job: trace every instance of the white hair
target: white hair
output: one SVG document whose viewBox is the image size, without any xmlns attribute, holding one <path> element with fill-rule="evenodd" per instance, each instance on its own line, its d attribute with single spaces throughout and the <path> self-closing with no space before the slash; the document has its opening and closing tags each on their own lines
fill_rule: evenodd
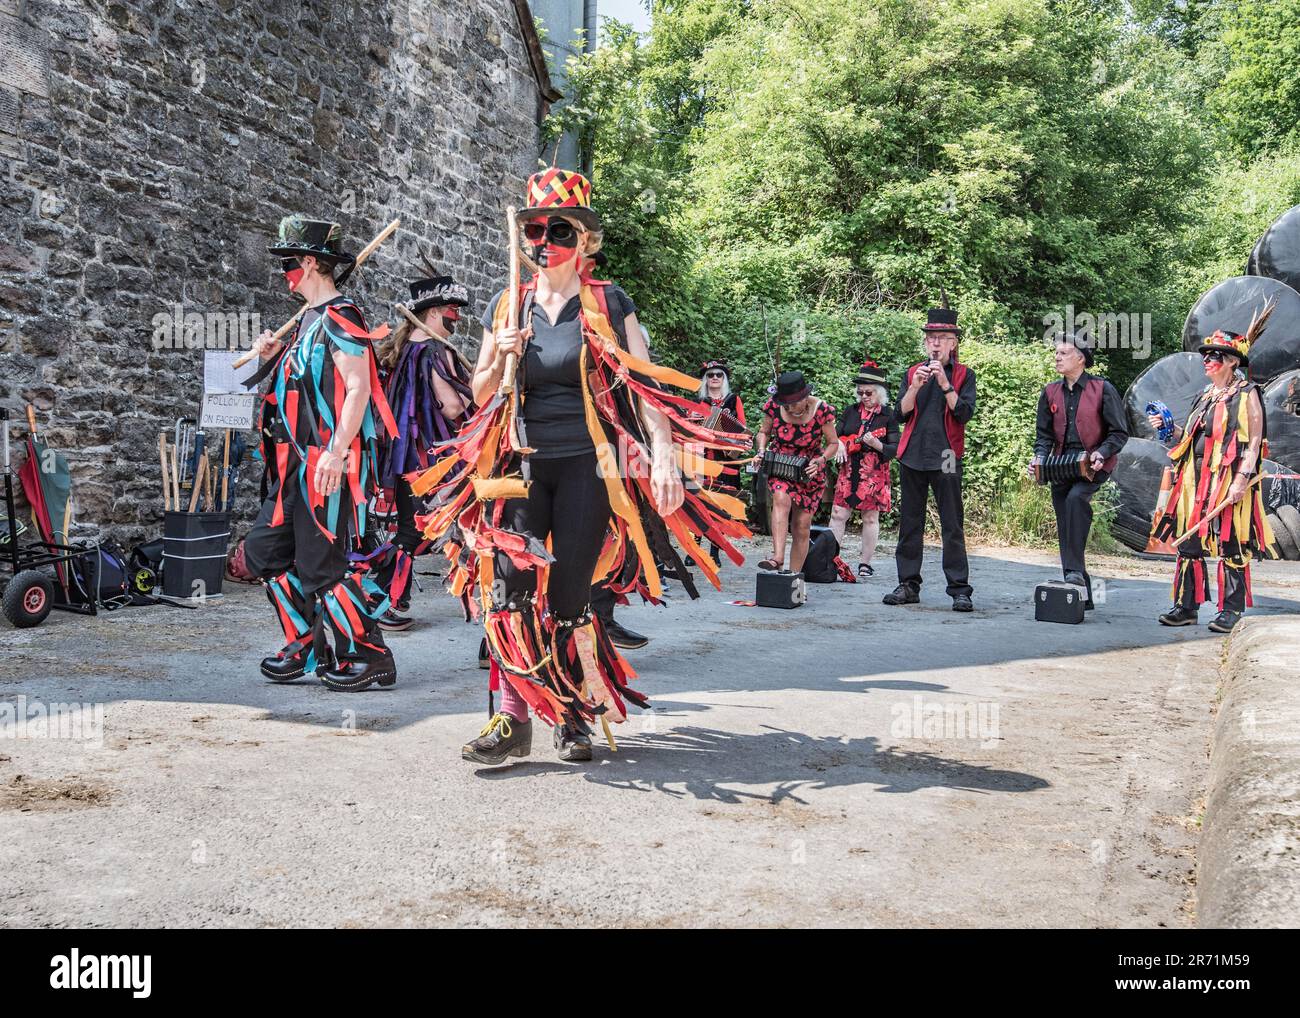
<svg viewBox="0 0 1300 1018">
<path fill-rule="evenodd" d="M 707 379 L 702 378 L 700 386 L 697 392 L 697 397 L 701 399 L 710 398 L 708 394 L 708 383 Z M 722 390 L 723 399 L 731 393 L 729 375 L 723 371 Z"/>
<path fill-rule="evenodd" d="M 855 383 L 855 395 L 857 388 L 865 384 L 873 393 L 875 397 L 877 404 L 882 407 L 887 404 L 888 396 L 887 388 L 883 385 L 878 383 Z"/>
</svg>

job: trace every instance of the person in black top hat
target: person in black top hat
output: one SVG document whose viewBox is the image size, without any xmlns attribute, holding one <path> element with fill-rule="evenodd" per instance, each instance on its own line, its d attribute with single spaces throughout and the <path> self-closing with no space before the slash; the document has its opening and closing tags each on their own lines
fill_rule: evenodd
<svg viewBox="0 0 1300 1018">
<path fill-rule="evenodd" d="M 371 333 L 358 307 L 339 293 L 338 286 L 349 274 L 356 259 L 340 248 L 340 225 L 293 215 L 281 220 L 278 240 L 267 249 L 280 257 L 285 284 L 309 305 L 287 345 L 275 341 L 269 330 L 260 334 L 254 348 L 264 361 L 252 384 L 270 375 L 272 384 L 263 404 L 265 462 L 275 462 L 275 483 L 244 543 L 247 566 L 263 579 L 286 636 L 286 647 L 261 662 L 264 676 L 285 683 L 314 670 L 331 690 L 353 691 L 396 682 L 396 666 L 375 621 L 386 605 L 378 588 L 365 572 L 350 565 L 349 553 L 366 532 L 367 499 L 375 491 L 377 444 L 380 427 L 394 434 L 396 427 L 378 381 L 372 341 L 387 335 L 387 325 Z M 327 627 L 335 634 L 332 651 L 324 635 Z"/>
<path fill-rule="evenodd" d="M 1038 403 L 1034 454 L 1029 465 L 1030 476 L 1048 455 L 1088 453 L 1092 479 L 1081 476 L 1051 483 L 1051 495 L 1058 528 L 1058 540 L 1064 580 L 1086 589 L 1085 609 L 1093 608 L 1091 580 L 1085 566 L 1085 550 L 1093 519 L 1092 498 L 1114 471 L 1117 455 L 1128 440 L 1127 416 L 1119 393 L 1109 381 L 1088 373 L 1094 362 L 1093 345 L 1090 336 L 1060 332 L 1055 338 L 1055 367 L 1063 378 L 1044 387 Z"/>
<path fill-rule="evenodd" d="M 930 309 L 923 330 L 926 359 L 908 368 L 896 413 L 903 426 L 897 452 L 900 482 L 899 538 L 895 555 L 899 585 L 882 599 L 888 606 L 919 602 L 927 496 L 933 490 L 941 524 L 943 566 L 954 611 L 973 611 L 964 533 L 964 513 L 962 499 L 962 464 L 966 425 L 976 409 L 976 374 L 958 360 L 959 331 L 956 313 L 947 307 L 946 296 L 943 307 Z"/>
<path fill-rule="evenodd" d="M 425 256 L 424 266 L 429 275 L 409 284 L 410 304 L 397 307 L 403 320 L 377 352 L 385 394 L 397 422 L 398 436 L 380 446 L 379 485 L 397 512 L 397 530 L 392 551 L 379 570 L 378 581 L 388 594 L 390 606 L 378 622 L 386 630 L 409 629 L 413 619 L 403 614 L 408 610 L 414 558 L 425 544 L 414 517 L 424 510 L 424 501 L 412 494 L 409 475 L 429 468 L 440 456 L 434 445 L 451 440 L 474 409 L 470 385 L 472 368 L 450 343 L 462 310 L 470 303 L 466 288 L 448 275 L 440 275 Z"/>
</svg>

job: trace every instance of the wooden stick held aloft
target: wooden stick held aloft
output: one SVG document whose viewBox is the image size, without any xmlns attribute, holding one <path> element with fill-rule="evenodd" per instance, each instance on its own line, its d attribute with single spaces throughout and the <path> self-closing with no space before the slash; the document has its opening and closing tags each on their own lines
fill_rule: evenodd
<svg viewBox="0 0 1300 1018">
<path fill-rule="evenodd" d="M 509 300 L 506 323 L 509 328 L 518 329 L 518 311 L 520 284 L 519 271 L 520 257 L 517 228 L 517 216 L 515 207 L 511 206 L 506 210 L 509 265 L 509 276 L 507 292 L 504 298 Z M 508 355 L 500 386 L 499 392 L 503 394 L 509 393 L 514 389 L 518 360 L 518 356 L 513 353 Z"/>
<path fill-rule="evenodd" d="M 401 221 L 400 217 L 390 222 L 357 256 L 354 263 L 354 268 L 359 268 L 400 225 Z M 305 303 L 294 316 L 273 334 L 272 341 L 278 343 L 302 317 L 307 309 Z M 254 350 L 249 350 L 235 361 L 233 367 L 239 368 L 251 361 L 257 356 Z"/>
</svg>

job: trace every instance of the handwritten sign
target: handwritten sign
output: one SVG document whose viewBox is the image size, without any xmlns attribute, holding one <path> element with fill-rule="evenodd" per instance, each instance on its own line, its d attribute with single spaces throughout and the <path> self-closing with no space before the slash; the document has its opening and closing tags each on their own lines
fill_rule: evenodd
<svg viewBox="0 0 1300 1018">
<path fill-rule="evenodd" d="M 203 400 L 199 427 L 204 430 L 223 429 L 248 430 L 254 427 L 257 406 L 259 394 L 255 392 L 237 393 L 205 392 Z"/>
</svg>

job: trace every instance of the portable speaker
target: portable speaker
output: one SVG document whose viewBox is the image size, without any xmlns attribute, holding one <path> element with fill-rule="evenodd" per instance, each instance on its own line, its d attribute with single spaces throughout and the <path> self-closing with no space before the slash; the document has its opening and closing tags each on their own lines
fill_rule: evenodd
<svg viewBox="0 0 1300 1018">
<path fill-rule="evenodd" d="M 1078 624 L 1084 620 L 1086 592 L 1084 588 L 1061 581 L 1047 581 L 1036 586 L 1034 592 L 1035 621 L 1041 621 L 1070 624 Z"/>
<path fill-rule="evenodd" d="M 807 601 L 805 581 L 802 573 L 760 571 L 757 575 L 755 602 L 758 606 L 789 609 L 801 606 Z"/>
</svg>

